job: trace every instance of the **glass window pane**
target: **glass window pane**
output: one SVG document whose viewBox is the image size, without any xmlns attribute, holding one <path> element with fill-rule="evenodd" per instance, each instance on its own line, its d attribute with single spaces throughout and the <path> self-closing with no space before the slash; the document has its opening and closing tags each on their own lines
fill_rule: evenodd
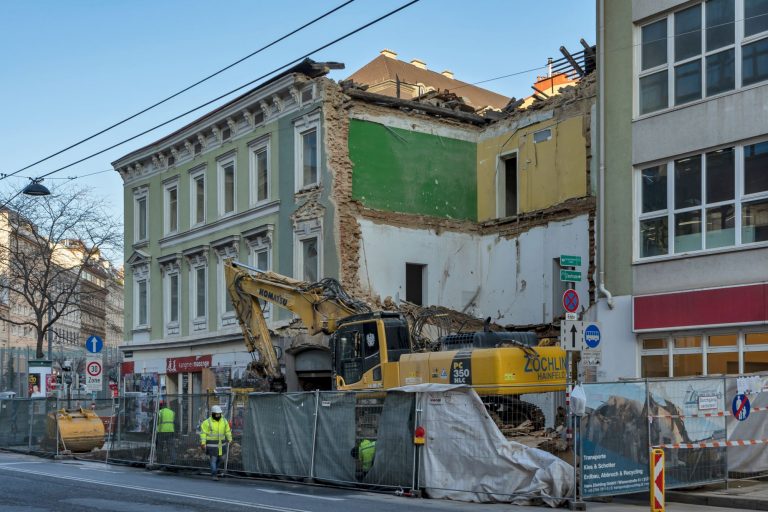
<svg viewBox="0 0 768 512">
<path fill-rule="evenodd" d="M 668 356 L 666 355 L 643 355 L 641 358 L 641 377 L 646 378 L 650 378 L 669 377 L 669 371 Z"/>
<path fill-rule="evenodd" d="M 768 200 L 750 202 L 742 204 L 742 243 L 747 243 L 768 241 Z"/>
<path fill-rule="evenodd" d="M 302 133 L 303 155 L 303 185 L 309 185 L 317 182 L 317 134 L 316 130 L 312 130 L 303 134 Z"/>
<path fill-rule="evenodd" d="M 651 338 L 649 339 L 642 339 L 642 348 L 646 350 L 653 349 L 667 349 L 667 338 Z"/>
<path fill-rule="evenodd" d="M 712 55 L 706 57 L 706 78 L 707 84 L 706 89 L 708 96 L 735 89 L 735 51 L 732 49 Z"/>
<path fill-rule="evenodd" d="M 224 168 L 224 213 L 229 213 L 234 211 L 234 165 L 229 165 Z"/>
<path fill-rule="evenodd" d="M 675 253 L 699 250 L 702 248 L 701 243 L 701 212 L 698 210 L 675 215 Z"/>
<path fill-rule="evenodd" d="M 196 270 L 196 318 L 204 317 L 206 312 L 206 295 L 205 268 L 201 267 Z"/>
<path fill-rule="evenodd" d="M 195 188 L 196 200 L 195 199 L 196 216 L 195 217 L 196 223 L 200 223 L 204 222 L 205 218 L 205 181 L 203 176 L 198 176 L 200 177 L 195 178 Z"/>
<path fill-rule="evenodd" d="M 640 78 L 640 113 L 644 114 L 668 107 L 668 72 L 665 70 L 660 72 L 656 73 Z"/>
<path fill-rule="evenodd" d="M 226 313 L 230 313 L 234 311 L 234 306 L 231 300 L 231 296 L 227 290 L 225 281 L 222 283 L 224 288 L 223 292 L 224 296 L 224 312 Z"/>
<path fill-rule="evenodd" d="M 744 149 L 744 194 L 750 194 L 760 192 L 768 191 L 768 142 L 761 143 L 747 146 Z"/>
<path fill-rule="evenodd" d="M 178 225 L 177 193 L 177 188 L 173 188 L 169 190 L 169 230 L 172 232 L 177 231 Z"/>
<path fill-rule="evenodd" d="M 142 198 L 138 200 L 139 220 L 139 240 L 143 240 L 147 239 L 147 207 L 146 198 Z"/>
<path fill-rule="evenodd" d="M 318 255 L 317 238 L 312 238 L 302 241 L 302 252 L 303 274 L 303 280 L 313 283 L 318 280 Z"/>
<path fill-rule="evenodd" d="M 644 213 L 667 209 L 667 165 L 660 165 L 653 167 L 641 170 L 641 179 L 642 211 Z"/>
<path fill-rule="evenodd" d="M 732 204 L 707 209 L 706 217 L 706 247 L 709 249 L 721 247 L 731 246 L 735 244 L 735 208 Z"/>
<path fill-rule="evenodd" d="M 665 19 L 642 27 L 642 70 L 649 69 L 667 62 L 667 20 Z"/>
<path fill-rule="evenodd" d="M 269 270 L 269 263 L 268 258 L 269 254 L 267 250 L 263 250 L 256 253 L 256 267 L 260 270 L 265 270 L 263 271 Z"/>
<path fill-rule="evenodd" d="M 748 36 L 768 30 L 768 0 L 744 0 L 745 36 Z"/>
<path fill-rule="evenodd" d="M 723 335 L 710 335 L 708 338 L 708 343 L 710 347 L 722 347 L 726 346 L 735 347 L 737 344 L 738 338 L 737 334 L 725 334 Z"/>
<path fill-rule="evenodd" d="M 707 203 L 712 203 L 733 200 L 735 195 L 734 151 L 732 147 L 712 152 L 706 154 L 706 199 Z"/>
<path fill-rule="evenodd" d="M 706 10 L 706 49 L 709 51 L 734 43 L 734 24 L 735 4 L 735 0 L 709 0 L 705 2 Z"/>
<path fill-rule="evenodd" d="M 703 375 L 703 359 L 702 354 L 673 354 L 673 377 L 686 376 L 692 376 Z"/>
<path fill-rule="evenodd" d="M 726 352 L 724 353 L 711 353 L 707 354 L 707 375 L 720 374 L 739 374 L 739 356 L 738 352 Z"/>
<path fill-rule="evenodd" d="M 675 161 L 675 208 L 679 209 L 701 205 L 701 156 L 697 155 Z"/>
<path fill-rule="evenodd" d="M 768 333 L 747 333 L 745 336 L 745 343 L 748 345 L 757 345 L 768 344 Z"/>
<path fill-rule="evenodd" d="M 768 79 L 768 39 L 762 39 L 762 40 L 743 46 L 742 51 L 742 85 L 745 86 Z"/>
<path fill-rule="evenodd" d="M 668 220 L 666 216 L 664 217 L 640 221 L 640 234 L 641 240 L 640 257 L 648 257 L 668 254 Z"/>
<path fill-rule="evenodd" d="M 744 352 L 744 366 L 743 373 L 763 372 L 768 371 L 768 352 Z"/>
<path fill-rule="evenodd" d="M 675 61 L 678 61 L 701 54 L 701 6 L 697 5 L 692 7 L 678 12 L 674 14 L 675 36 Z"/>
<path fill-rule="evenodd" d="M 675 104 L 679 105 L 688 102 L 701 98 L 701 63 L 699 59 L 694 61 L 681 65 L 675 67 Z"/>
<path fill-rule="evenodd" d="M 268 179 L 267 151 L 263 150 L 256 154 L 257 165 L 257 201 L 267 200 L 268 195 L 267 185 Z"/>
<path fill-rule="evenodd" d="M 179 296 L 178 283 L 179 285 L 179 275 L 170 275 L 170 322 L 178 322 Z"/>
<path fill-rule="evenodd" d="M 138 296 L 139 302 L 138 325 L 147 325 L 147 281 L 138 281 Z"/>
<path fill-rule="evenodd" d="M 683 336 L 674 338 L 674 348 L 694 348 L 702 346 L 702 340 L 700 336 Z"/>
</svg>

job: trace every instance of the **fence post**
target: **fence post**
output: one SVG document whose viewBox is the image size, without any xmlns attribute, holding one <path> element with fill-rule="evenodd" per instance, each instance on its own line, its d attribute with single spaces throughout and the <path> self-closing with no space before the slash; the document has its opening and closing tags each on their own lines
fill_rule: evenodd
<svg viewBox="0 0 768 512">
<path fill-rule="evenodd" d="M 30 398 L 28 401 L 28 444 L 28 454 L 32 449 L 32 432 L 34 417 L 34 400 Z"/>
<path fill-rule="evenodd" d="M 312 446 L 310 466 L 310 479 L 314 478 L 315 470 L 314 472 L 315 466 L 316 442 L 317 438 L 318 419 L 319 411 L 319 391 L 317 388 L 314 393 L 315 395 L 314 423 L 313 430 Z"/>
<path fill-rule="evenodd" d="M 54 413 L 53 411 L 55 425 L 54 425 L 56 437 L 55 435 L 55 441 L 56 459 L 58 459 L 60 454 L 59 451 L 59 444 L 60 440 L 59 438 L 60 434 L 59 425 L 59 398 L 57 395 L 56 399 Z"/>
<path fill-rule="evenodd" d="M 664 451 L 661 449 L 654 449 L 651 451 L 650 464 L 651 483 L 650 488 L 650 502 L 651 512 L 665 512 L 665 489 L 664 460 Z"/>
<path fill-rule="evenodd" d="M 113 396 L 111 400 L 111 407 L 110 424 L 109 429 L 107 433 L 107 447 L 105 457 L 105 463 L 108 464 L 109 462 L 109 457 L 112 445 L 114 441 L 114 434 L 116 426 L 116 416 L 117 408 L 119 403 L 119 399 L 117 399 Z"/>
<path fill-rule="evenodd" d="M 150 452 L 149 456 L 148 465 L 148 469 L 152 468 L 154 464 L 156 452 L 157 421 L 159 405 L 159 399 L 157 396 L 153 396 L 154 402 L 154 414 L 152 420 L 152 431 Z"/>
<path fill-rule="evenodd" d="M 232 424 L 234 419 L 234 404 L 235 394 L 231 392 L 229 394 L 227 417 L 229 420 L 230 424 Z M 230 452 L 232 447 L 230 442 L 227 447 L 224 466 L 223 475 L 226 475 L 228 470 L 228 464 Z M 242 448 L 242 438 L 241 440 L 241 450 Z"/>
<path fill-rule="evenodd" d="M 415 492 L 420 490 L 419 472 L 420 452 L 422 445 L 417 445 L 413 443 L 413 439 L 409 436 L 408 442 L 413 444 L 414 449 L 413 454 L 412 468 L 413 472 L 412 479 L 412 487 Z M 414 408 L 415 412 L 414 417 L 414 423 L 411 430 L 411 435 L 415 434 L 416 427 L 421 424 L 421 417 L 422 411 L 421 407 L 422 401 L 422 392 L 418 392 L 414 394 Z"/>
</svg>

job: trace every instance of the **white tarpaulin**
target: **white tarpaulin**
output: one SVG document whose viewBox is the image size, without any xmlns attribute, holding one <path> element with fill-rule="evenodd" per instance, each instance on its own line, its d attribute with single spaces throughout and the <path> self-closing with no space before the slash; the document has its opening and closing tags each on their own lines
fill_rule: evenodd
<svg viewBox="0 0 768 512">
<path fill-rule="evenodd" d="M 742 390 L 752 392 L 748 395 L 750 414 L 741 414 L 742 420 L 735 418 L 732 413 L 727 418 L 727 432 L 729 441 L 747 441 L 746 446 L 732 446 L 727 449 L 728 467 L 729 472 L 756 473 L 768 470 L 768 452 L 764 444 L 748 445 L 750 440 L 760 440 L 768 438 L 768 423 L 765 410 L 768 406 L 768 376 L 752 376 L 753 381 L 742 380 L 742 387 L 744 382 L 750 384 L 747 389 L 739 389 L 739 383 L 737 378 L 727 378 L 726 383 L 726 393 L 725 400 L 726 410 L 731 410 L 736 396 Z M 754 385 L 757 379 L 761 380 L 761 385 Z M 760 392 L 755 392 L 756 388 L 760 388 Z"/>
<path fill-rule="evenodd" d="M 455 386 L 426 384 L 399 388 L 399 392 L 420 392 L 421 425 L 426 429 L 426 442 L 421 452 L 420 487 L 429 497 L 478 502 L 506 502 L 522 505 L 542 502 L 550 506 L 557 506 L 573 491 L 573 467 L 550 453 L 507 440 L 487 412 L 480 398 L 472 388 Z"/>
</svg>

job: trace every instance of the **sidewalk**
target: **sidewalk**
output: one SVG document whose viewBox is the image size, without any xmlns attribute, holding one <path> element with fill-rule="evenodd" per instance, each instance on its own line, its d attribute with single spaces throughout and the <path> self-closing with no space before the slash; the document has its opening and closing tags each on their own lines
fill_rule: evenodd
<svg viewBox="0 0 768 512">
<path fill-rule="evenodd" d="M 741 510 L 768 510 L 768 481 L 759 481 L 744 480 L 740 481 L 731 481 L 727 490 L 724 484 L 715 484 L 706 486 L 693 490 L 667 492 L 667 502 L 673 502 L 704 506 L 726 507 Z"/>
</svg>

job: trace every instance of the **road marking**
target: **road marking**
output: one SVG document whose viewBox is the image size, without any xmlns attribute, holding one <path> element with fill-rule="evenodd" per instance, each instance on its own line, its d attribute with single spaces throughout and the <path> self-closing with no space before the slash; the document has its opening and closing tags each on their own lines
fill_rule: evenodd
<svg viewBox="0 0 768 512">
<path fill-rule="evenodd" d="M 344 498 L 327 497 L 286 491 L 260 488 L 256 488 L 254 489 L 263 492 L 273 494 L 283 494 L 301 497 L 317 499 L 331 501 L 343 501 L 346 499 Z"/>
<path fill-rule="evenodd" d="M 34 462 L 16 462 L 0 463 L 0 466 L 12 465 L 25 464 L 42 464 L 46 462 L 40 461 L 36 461 Z"/>
<path fill-rule="evenodd" d="M 78 469 L 84 470 L 98 471 L 100 472 L 111 473 L 120 474 L 125 472 L 119 471 L 115 471 L 111 470 L 92 467 L 81 467 Z"/>
<path fill-rule="evenodd" d="M 0 467 L 0 470 L 22 473 L 26 473 L 41 476 L 47 476 L 53 478 L 107 486 L 152 493 L 213 502 L 218 503 L 222 503 L 256 509 L 261 509 L 276 512 L 311 512 L 304 509 L 299 509 L 275 506 L 271 505 L 246 502 L 219 497 L 206 496 L 140 486 L 125 484 L 120 484 L 84 478 L 60 475 L 24 469 Z"/>
</svg>

